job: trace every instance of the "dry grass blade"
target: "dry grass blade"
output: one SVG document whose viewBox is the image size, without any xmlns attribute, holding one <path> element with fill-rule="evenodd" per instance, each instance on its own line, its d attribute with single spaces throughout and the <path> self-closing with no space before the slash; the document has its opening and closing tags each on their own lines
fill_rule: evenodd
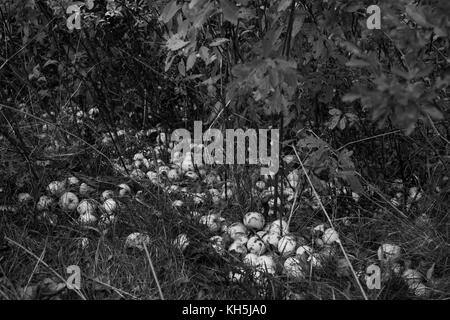
<svg viewBox="0 0 450 320">
<path fill-rule="evenodd" d="M 125 291 L 110 285 L 110 284 L 105 283 L 95 278 L 87 278 L 90 280 L 97 283 L 114 291 L 120 296 L 123 298 L 125 298 L 124 296 L 126 295 L 132 298 L 133 299 L 137 300 L 139 299 L 135 296 Z"/>
<path fill-rule="evenodd" d="M 32 272 L 24 289 L 24 291 L 25 293 L 27 289 L 40 263 L 42 262 L 45 255 L 46 249 L 46 247 L 45 246 L 39 258 L 34 267 Z"/>
<path fill-rule="evenodd" d="M 143 243 L 143 244 L 146 254 L 152 273 L 153 276 L 157 286 L 160 297 L 161 300 L 165 300 L 164 297 L 162 290 L 154 268 L 151 258 L 148 251 L 147 247 L 145 243 Z"/>
<path fill-rule="evenodd" d="M 315 197 L 319 204 L 321 209 L 324 213 L 329 223 L 331 228 L 335 229 L 331 219 L 328 213 L 324 207 L 322 202 L 314 187 L 306 170 L 301 159 L 300 158 L 295 147 L 292 147 L 299 162 L 306 177 Z M 340 240 L 338 241 L 337 241 L 344 256 L 348 264 L 361 292 L 365 300 L 368 300 L 367 294 L 366 294 L 350 261 L 344 247 L 343 246 Z"/>
</svg>

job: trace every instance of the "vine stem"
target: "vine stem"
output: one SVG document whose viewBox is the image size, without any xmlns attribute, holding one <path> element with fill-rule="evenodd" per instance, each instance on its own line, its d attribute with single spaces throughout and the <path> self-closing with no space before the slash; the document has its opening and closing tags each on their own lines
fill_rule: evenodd
<svg viewBox="0 0 450 320">
<path fill-rule="evenodd" d="M 324 213 L 332 229 L 336 230 L 335 229 L 331 219 L 322 202 L 318 194 L 313 185 L 301 159 L 300 158 L 295 147 L 292 146 L 292 150 L 293 149 L 305 175 L 316 199 L 318 202 L 321 209 Z M 366 294 L 350 261 L 344 247 L 343 247 L 342 243 L 339 238 L 337 242 L 338 243 L 343 254 L 349 266 L 354 277 L 363 296 L 365 300 L 368 300 L 367 294 Z"/>
</svg>

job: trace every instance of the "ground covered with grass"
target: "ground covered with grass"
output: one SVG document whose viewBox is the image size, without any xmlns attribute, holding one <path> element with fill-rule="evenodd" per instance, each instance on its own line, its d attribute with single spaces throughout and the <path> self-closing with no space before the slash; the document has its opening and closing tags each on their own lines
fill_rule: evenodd
<svg viewBox="0 0 450 320">
<path fill-rule="evenodd" d="M 137 143 L 121 145 L 127 151 L 119 158 L 110 159 L 115 169 L 107 176 L 94 175 L 96 167 L 76 171 L 64 169 L 50 170 L 56 161 L 71 165 L 67 160 L 52 159 L 40 169 L 48 170 L 40 189 L 26 192 L 28 185 L 24 184 L 18 193 L 11 184 L 3 184 L 0 222 L 2 237 L 0 256 L 1 270 L 0 293 L 3 299 L 215 299 L 373 299 L 448 299 L 450 283 L 449 272 L 448 218 L 445 206 L 439 207 L 421 187 L 406 188 L 399 179 L 382 190 L 370 184 L 365 185 L 361 194 L 328 183 L 319 196 L 320 202 L 314 195 L 313 187 L 295 155 L 284 156 L 283 175 L 276 192 L 274 177 L 261 176 L 258 166 L 194 166 L 186 158 L 177 163 L 169 160 L 170 144 L 155 144 L 143 148 Z M 80 266 L 81 290 L 70 290 L 64 282 L 69 276 L 66 269 L 72 265 Z M 380 266 L 380 287 L 374 289 L 370 269 L 372 265 Z M 256 213 L 255 219 L 262 219 L 262 223 L 254 225 L 245 218 L 249 212 Z M 75 205 L 66 201 L 68 192 L 76 196 Z M 275 211 L 275 191 L 281 201 Z M 441 192 L 433 194 L 438 200 Z"/>
</svg>

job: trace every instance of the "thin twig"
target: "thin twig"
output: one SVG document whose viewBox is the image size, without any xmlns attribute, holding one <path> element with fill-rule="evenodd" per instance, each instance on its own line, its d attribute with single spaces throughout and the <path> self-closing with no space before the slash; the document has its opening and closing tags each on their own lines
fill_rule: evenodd
<svg viewBox="0 0 450 320">
<path fill-rule="evenodd" d="M 344 145 L 336 150 L 337 152 L 345 148 L 350 145 L 356 144 L 357 143 L 366 141 L 389 135 L 401 132 L 401 130 L 395 130 L 390 132 L 389 132 L 373 136 L 350 142 Z"/>
</svg>

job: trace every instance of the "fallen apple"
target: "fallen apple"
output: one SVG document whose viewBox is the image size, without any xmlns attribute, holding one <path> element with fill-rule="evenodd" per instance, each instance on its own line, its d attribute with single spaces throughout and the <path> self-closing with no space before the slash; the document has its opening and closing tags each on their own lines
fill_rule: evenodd
<svg viewBox="0 0 450 320">
<path fill-rule="evenodd" d="M 62 210 L 71 211 L 73 211 L 78 207 L 79 201 L 78 197 L 73 193 L 71 192 L 66 192 L 61 196 L 59 200 L 59 204 Z"/>
</svg>

